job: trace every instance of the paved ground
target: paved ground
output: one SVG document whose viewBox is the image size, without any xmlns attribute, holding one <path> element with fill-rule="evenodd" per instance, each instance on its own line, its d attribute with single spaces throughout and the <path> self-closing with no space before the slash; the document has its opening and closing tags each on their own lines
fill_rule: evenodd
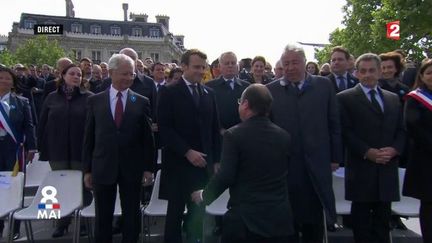
<svg viewBox="0 0 432 243">
<path fill-rule="evenodd" d="M 64 243 L 72 241 L 72 226 L 70 226 L 70 230 L 68 234 L 61 238 L 56 239 L 50 238 L 54 228 L 53 222 L 47 221 L 42 221 L 38 222 L 34 221 L 32 224 L 34 232 L 34 238 L 37 243 Z M 410 229 L 406 231 L 398 230 L 392 230 L 393 243 L 421 243 L 419 223 L 418 219 L 412 218 L 408 220 L 403 220 L 404 224 Z M 146 237 L 144 242 L 148 242 L 153 243 L 162 242 L 163 236 L 163 232 L 164 218 L 157 218 L 152 220 L 151 231 L 151 237 Z M 351 230 L 347 229 L 343 229 L 337 232 L 329 232 L 329 243 L 353 243 L 352 234 Z M 207 227 L 206 236 L 206 242 L 211 243 L 215 243 L 219 242 L 217 236 L 211 235 L 210 230 L 213 223 L 213 219 L 209 217 L 206 217 L 206 223 Z M 23 225 L 21 228 L 21 238 L 14 242 L 27 242 Z M 114 235 L 114 242 L 121 242 L 121 235 Z M 89 242 L 87 237 L 81 237 L 79 242 Z M 6 242 L 3 237 L 0 242 Z"/>
</svg>

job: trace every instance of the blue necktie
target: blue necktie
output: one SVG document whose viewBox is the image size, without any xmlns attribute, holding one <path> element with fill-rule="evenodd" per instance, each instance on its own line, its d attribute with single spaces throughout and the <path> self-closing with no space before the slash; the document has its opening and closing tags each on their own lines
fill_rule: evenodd
<svg viewBox="0 0 432 243">
<path fill-rule="evenodd" d="M 341 91 L 346 89 L 345 78 L 342 76 L 338 76 L 339 84 L 338 89 L 339 87 L 340 92 Z"/>
</svg>

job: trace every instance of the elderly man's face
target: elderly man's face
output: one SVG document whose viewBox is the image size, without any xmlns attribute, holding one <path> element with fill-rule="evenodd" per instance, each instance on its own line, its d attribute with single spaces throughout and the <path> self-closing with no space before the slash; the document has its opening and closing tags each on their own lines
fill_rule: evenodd
<svg viewBox="0 0 432 243">
<path fill-rule="evenodd" d="M 115 69 L 109 70 L 111 78 L 112 78 L 112 83 L 115 89 L 122 91 L 130 87 L 133 83 L 133 81 L 135 77 L 135 73 L 134 66 L 128 62 L 124 61 L 120 61 L 120 62 L 117 69 Z"/>
<path fill-rule="evenodd" d="M 301 54 L 297 52 L 293 51 L 289 51 L 287 52 L 286 52 L 282 55 L 280 60 L 284 70 L 284 78 L 288 81 L 295 82 L 299 82 L 305 79 L 305 60 Z"/>
<path fill-rule="evenodd" d="M 233 78 L 237 75 L 239 71 L 237 63 L 237 59 L 235 55 L 229 53 L 224 55 L 223 56 L 219 64 L 221 74 L 226 78 L 229 79 Z"/>
</svg>

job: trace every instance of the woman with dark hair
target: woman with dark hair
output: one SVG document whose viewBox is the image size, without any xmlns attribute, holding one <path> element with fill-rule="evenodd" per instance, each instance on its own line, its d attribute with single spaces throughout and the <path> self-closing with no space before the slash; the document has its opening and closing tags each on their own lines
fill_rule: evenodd
<svg viewBox="0 0 432 243">
<path fill-rule="evenodd" d="M 414 90 L 407 95 L 404 110 L 404 119 L 410 141 L 410 149 L 403 190 L 403 195 L 416 198 L 421 201 L 420 208 L 420 225 L 424 242 L 432 242 L 432 175 L 432 59 L 422 63 L 414 85 Z"/>
<path fill-rule="evenodd" d="M 397 94 L 399 97 L 401 102 L 403 102 L 403 98 L 409 91 L 409 87 L 402 83 L 399 78 L 404 68 L 403 60 L 401 55 L 395 52 L 384 53 L 379 55 L 381 62 L 382 76 L 379 82 L 380 87 L 393 93 Z"/>
<path fill-rule="evenodd" d="M 15 92 L 17 86 L 18 78 L 11 69 L 1 66 L 0 69 L 0 171 L 13 171 L 15 163 L 22 153 L 22 148 L 26 153 L 25 158 L 20 158 L 21 160 L 28 161 L 33 160 L 33 157 L 36 150 L 35 137 L 35 131 L 30 107 L 28 99 L 18 95 Z M 20 230 L 19 221 L 15 221 L 14 232 L 13 239 L 18 239 Z M 0 219 L 0 237 L 1 235 L 5 224 Z"/>
<path fill-rule="evenodd" d="M 86 90 L 83 86 L 83 82 L 82 71 L 78 66 L 71 64 L 63 70 L 57 84 L 57 90 L 49 94 L 44 102 L 41 112 L 40 121 L 37 132 L 38 136 L 38 143 L 41 161 L 49 161 L 52 170 L 83 170 L 83 165 L 81 161 L 82 147 L 86 116 L 86 105 L 87 99 L 92 93 Z M 54 238 L 63 236 L 70 223 L 70 218 L 60 219 L 53 236 Z M 88 191 L 84 191 L 84 204 L 90 204 L 91 197 Z"/>
<path fill-rule="evenodd" d="M 256 56 L 252 61 L 252 65 L 251 72 L 248 79 L 246 81 L 250 82 L 251 83 L 260 83 L 265 85 L 271 81 L 265 73 L 265 69 L 266 61 L 264 57 L 260 56 Z"/>
<path fill-rule="evenodd" d="M 307 61 L 306 67 L 306 71 L 310 74 L 315 75 L 319 75 L 319 67 L 317 63 L 310 61 L 308 63 Z"/>
</svg>

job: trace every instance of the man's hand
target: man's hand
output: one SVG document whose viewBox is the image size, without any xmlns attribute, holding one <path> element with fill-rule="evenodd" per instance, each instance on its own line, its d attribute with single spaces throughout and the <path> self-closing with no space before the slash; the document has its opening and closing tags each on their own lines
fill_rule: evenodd
<svg viewBox="0 0 432 243">
<path fill-rule="evenodd" d="M 84 183 L 86 188 L 91 189 L 92 189 L 92 178 L 91 173 L 85 173 L 84 178 Z"/>
<path fill-rule="evenodd" d="M 27 161 L 31 163 L 33 161 L 35 152 L 33 151 L 28 151 L 27 153 L 26 151 L 25 160 L 26 161 Z"/>
<path fill-rule="evenodd" d="M 143 187 L 144 186 L 148 186 L 153 184 L 154 180 L 153 174 L 152 172 L 144 171 L 142 182 Z"/>
<path fill-rule="evenodd" d="M 202 196 L 202 194 L 203 190 L 196 190 L 198 191 L 194 191 L 191 195 L 191 200 L 198 205 L 203 201 Z"/>
<path fill-rule="evenodd" d="M 365 157 L 369 160 L 374 162 L 377 163 L 381 163 L 377 161 L 377 157 L 378 157 L 379 150 L 374 148 L 370 148 L 366 153 Z"/>
<path fill-rule="evenodd" d="M 386 147 L 379 149 L 377 160 L 377 164 L 378 162 L 378 161 L 383 164 L 384 164 L 388 163 L 391 159 L 397 155 L 398 153 L 394 148 L 390 147 Z"/>
<path fill-rule="evenodd" d="M 331 164 L 331 168 L 332 172 L 336 171 L 339 167 L 339 163 L 333 162 Z"/>
<path fill-rule="evenodd" d="M 218 163 L 215 163 L 213 167 L 214 171 L 214 174 L 217 174 L 220 170 L 221 165 L 219 161 Z"/>
<path fill-rule="evenodd" d="M 193 164 L 194 166 L 204 168 L 206 165 L 207 164 L 205 158 L 206 154 L 190 149 L 189 149 L 185 155 L 189 162 Z"/>
</svg>

